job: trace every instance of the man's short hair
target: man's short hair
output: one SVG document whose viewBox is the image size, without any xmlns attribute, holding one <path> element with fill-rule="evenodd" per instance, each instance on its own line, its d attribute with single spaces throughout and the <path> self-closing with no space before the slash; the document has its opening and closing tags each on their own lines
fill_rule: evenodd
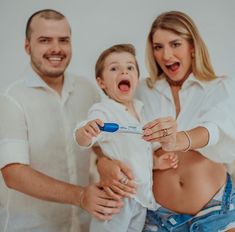
<svg viewBox="0 0 235 232">
<path fill-rule="evenodd" d="M 25 33 L 26 39 L 30 40 L 31 35 L 32 31 L 30 26 L 31 26 L 32 19 L 36 16 L 38 16 L 45 19 L 61 20 L 65 18 L 65 16 L 61 13 L 55 10 L 51 9 L 42 9 L 44 10 L 40 10 L 31 15 L 27 22 L 26 27 Z"/>
</svg>

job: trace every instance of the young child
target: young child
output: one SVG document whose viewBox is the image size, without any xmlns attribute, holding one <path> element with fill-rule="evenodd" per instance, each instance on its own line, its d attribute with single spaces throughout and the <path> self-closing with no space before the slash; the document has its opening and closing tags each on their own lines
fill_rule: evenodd
<svg viewBox="0 0 235 232">
<path fill-rule="evenodd" d="M 152 169 L 161 169 L 176 168 L 178 160 L 174 153 L 167 153 L 155 159 L 153 166 L 153 150 L 151 144 L 142 139 L 142 134 L 136 134 L 114 133 L 101 132 L 99 126 L 103 126 L 104 122 L 114 122 L 123 125 L 132 125 L 140 127 L 146 123 L 142 116 L 143 104 L 139 101 L 133 98 L 137 86 L 139 81 L 139 69 L 135 55 L 135 48 L 130 44 L 119 44 L 106 49 L 99 57 L 96 64 L 96 79 L 99 85 L 108 98 L 103 99 L 100 103 L 93 105 L 89 111 L 88 120 L 78 125 L 75 131 L 75 137 L 78 144 L 84 147 L 90 147 L 96 143 L 100 146 L 104 154 L 112 159 L 119 160 L 126 163 L 133 171 L 137 187 L 137 191 L 133 198 L 124 198 L 124 206 L 119 214 L 114 215 L 111 221 L 99 221 L 93 217 L 89 231 L 101 232 L 108 231 L 122 232 L 127 231 L 142 231 L 144 225 L 146 214 L 146 208 L 154 209 L 155 201 L 152 192 Z M 120 182 L 125 184 L 125 179 Z"/>
</svg>

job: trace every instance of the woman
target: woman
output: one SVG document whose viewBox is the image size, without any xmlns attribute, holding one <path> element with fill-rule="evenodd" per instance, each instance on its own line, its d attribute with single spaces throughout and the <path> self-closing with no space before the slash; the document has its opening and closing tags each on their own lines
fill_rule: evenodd
<svg viewBox="0 0 235 232">
<path fill-rule="evenodd" d="M 168 151 L 173 151 L 177 153 L 179 158 L 179 168 L 153 172 L 153 193 L 158 204 L 155 211 L 148 211 L 144 232 L 156 231 L 235 231 L 235 191 L 232 185 L 230 176 L 226 173 L 226 169 L 223 163 L 228 163 L 235 159 L 235 144 L 234 123 L 231 110 L 235 113 L 232 97 L 234 82 L 226 77 L 216 77 L 212 67 L 206 47 L 192 19 L 182 12 L 173 11 L 160 14 L 153 23 L 148 36 L 146 54 L 150 77 L 142 82 L 138 91 L 138 97 L 144 102 L 146 118 L 151 122 L 145 125 L 144 140 L 156 142 L 159 149 L 154 153 L 158 157 Z M 121 174 L 117 172 L 115 180 L 109 180 L 113 176 L 104 166 L 112 167 L 109 160 L 101 159 L 98 164 L 101 175 L 102 184 L 109 185 L 109 191 L 115 189 L 113 192 L 121 194 L 125 191 L 131 191 L 132 184 L 124 186 L 117 182 L 121 178 Z M 119 170 L 123 172 L 130 178 L 129 170 L 125 173 L 125 168 L 119 166 Z M 120 187 L 119 191 L 111 186 Z M 177 133 L 175 129 L 176 123 L 178 127 Z M 115 167 L 117 171 L 119 163 Z"/>
</svg>

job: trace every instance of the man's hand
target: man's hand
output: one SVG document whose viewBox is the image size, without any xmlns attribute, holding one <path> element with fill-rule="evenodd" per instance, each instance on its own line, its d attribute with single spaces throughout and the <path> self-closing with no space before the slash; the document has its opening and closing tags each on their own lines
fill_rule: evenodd
<svg viewBox="0 0 235 232">
<path fill-rule="evenodd" d="M 118 213 L 123 205 L 123 203 L 121 200 L 117 200 L 110 198 L 100 186 L 96 185 L 92 185 L 87 187 L 86 188 L 85 186 L 83 195 L 81 197 L 80 202 L 80 206 L 93 216 L 100 220 L 110 220 L 112 219 L 112 215 Z"/>
<path fill-rule="evenodd" d="M 102 156 L 98 161 L 97 166 L 100 176 L 100 184 L 109 196 L 117 200 L 122 198 L 123 197 L 132 197 L 136 192 L 136 187 L 137 187 L 133 179 L 133 175 L 131 169 L 126 165 L 120 161 L 114 160 L 112 160 L 104 156 Z M 122 180 L 126 179 L 125 180 L 127 181 L 120 181 Z"/>
</svg>

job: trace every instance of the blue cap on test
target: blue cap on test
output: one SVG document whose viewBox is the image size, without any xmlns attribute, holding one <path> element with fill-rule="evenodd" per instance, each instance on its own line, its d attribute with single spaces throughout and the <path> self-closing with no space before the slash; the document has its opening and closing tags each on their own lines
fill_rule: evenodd
<svg viewBox="0 0 235 232">
<path fill-rule="evenodd" d="M 114 132 L 118 130 L 119 129 L 119 125 L 116 123 L 104 123 L 104 126 L 103 127 L 99 126 L 99 127 L 101 131 L 110 132 Z"/>
</svg>

